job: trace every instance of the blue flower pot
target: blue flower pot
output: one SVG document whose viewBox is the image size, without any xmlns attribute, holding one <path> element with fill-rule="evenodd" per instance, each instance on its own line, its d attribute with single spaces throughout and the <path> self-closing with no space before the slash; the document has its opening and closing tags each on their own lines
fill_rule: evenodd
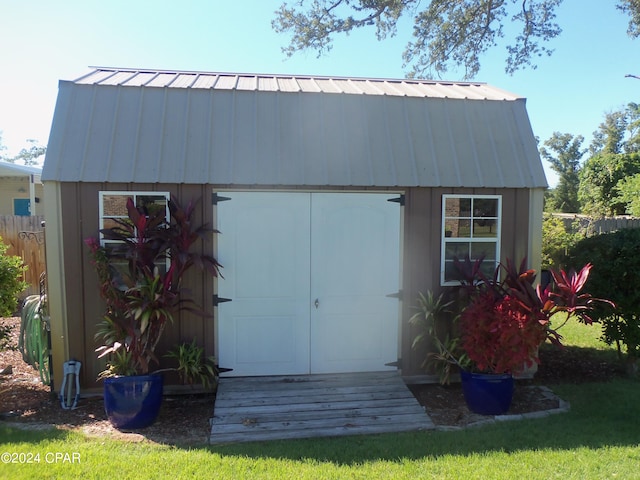
<svg viewBox="0 0 640 480">
<path fill-rule="evenodd" d="M 511 374 L 484 374 L 461 371 L 460 373 L 464 397 L 469 410 L 475 413 L 486 415 L 499 415 L 507 413 L 510 407 L 512 401 L 514 388 L 514 380 Z"/>
<path fill-rule="evenodd" d="M 145 428 L 153 423 L 158 415 L 162 401 L 163 389 L 163 377 L 159 375 L 144 375 L 140 376 L 134 376 L 112 377 L 104 379 L 104 397 L 105 411 L 110 422 L 116 429 L 131 430 Z"/>
</svg>

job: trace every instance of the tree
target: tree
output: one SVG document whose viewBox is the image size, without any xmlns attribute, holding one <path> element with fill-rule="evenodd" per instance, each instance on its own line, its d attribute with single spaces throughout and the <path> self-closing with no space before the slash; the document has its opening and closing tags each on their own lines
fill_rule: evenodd
<svg viewBox="0 0 640 480">
<path fill-rule="evenodd" d="M 559 175 L 559 179 L 557 187 L 553 191 L 551 199 L 553 210 L 560 211 L 566 213 L 575 213 L 579 212 L 579 203 L 578 198 L 580 161 L 586 150 L 580 149 L 585 137 L 579 135 L 575 137 L 571 134 L 565 133 L 554 132 L 551 138 L 544 142 L 544 147 L 540 148 L 540 153 L 542 157 L 550 163 L 552 169 Z"/>
<path fill-rule="evenodd" d="M 619 199 L 626 204 L 626 213 L 640 218 L 640 173 L 631 177 L 622 180 L 618 183 Z"/>
<path fill-rule="evenodd" d="M 624 109 L 605 114 L 605 119 L 593 134 L 593 139 L 589 149 L 592 156 L 601 153 L 628 153 L 640 151 L 640 105 L 634 103 L 629 103 Z"/>
<path fill-rule="evenodd" d="M 580 181 L 578 196 L 584 213 L 597 216 L 623 215 L 626 211 L 626 203 L 620 196 L 618 185 L 625 178 L 640 174 L 640 153 L 617 154 L 611 153 L 600 153 L 588 159 L 584 164 L 579 173 Z"/>
<path fill-rule="evenodd" d="M 282 50 L 289 56 L 298 51 L 309 49 L 316 50 L 319 56 L 330 50 L 334 34 L 347 34 L 353 30 L 375 26 L 378 41 L 396 35 L 398 22 L 402 16 L 411 16 L 413 20 L 413 40 L 407 44 L 403 57 L 405 67 L 411 66 L 409 76 L 422 77 L 445 73 L 452 66 L 465 68 L 465 78 L 473 78 L 480 70 L 480 57 L 506 35 L 502 26 L 509 24 L 520 29 L 508 42 L 505 71 L 511 73 L 525 67 L 536 68 L 535 59 L 554 52 L 545 45 L 561 33 L 561 28 L 555 21 L 555 13 L 562 0 L 426 0 L 300 0 L 291 8 L 285 2 L 276 12 L 272 25 L 277 32 L 291 34 L 290 44 Z M 633 38 L 640 36 L 640 0 L 618 0 L 616 7 L 630 17 L 627 33 Z"/>
<path fill-rule="evenodd" d="M 46 153 L 46 147 L 38 145 L 36 140 L 32 139 L 28 139 L 27 142 L 31 145 L 28 149 L 24 148 L 14 157 L 8 160 L 14 163 L 17 161 L 19 161 L 25 165 L 34 165 L 38 164 L 37 159 L 42 156 Z"/>
<path fill-rule="evenodd" d="M 543 270 L 558 269 L 565 269 L 568 267 L 567 262 L 567 253 L 576 243 L 585 236 L 579 232 L 572 232 L 571 229 L 567 230 L 565 223 L 562 219 L 546 213 L 543 218 L 542 235 L 542 263 L 541 267 Z"/>
<path fill-rule="evenodd" d="M 593 156 L 598 153 L 620 153 L 622 149 L 623 140 L 627 125 L 627 119 L 624 111 L 620 111 L 607 113 L 605 116 L 605 121 L 601 123 L 598 130 L 594 132 L 590 150 Z"/>
</svg>

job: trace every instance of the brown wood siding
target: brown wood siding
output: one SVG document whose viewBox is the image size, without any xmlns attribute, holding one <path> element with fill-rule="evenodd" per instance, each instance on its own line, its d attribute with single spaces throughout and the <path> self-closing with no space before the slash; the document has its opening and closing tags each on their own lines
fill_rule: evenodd
<svg viewBox="0 0 640 480">
<path fill-rule="evenodd" d="M 437 295 L 445 289 L 451 289 L 457 287 L 440 287 L 440 277 L 442 194 L 467 194 L 502 195 L 501 259 L 512 258 L 519 262 L 526 254 L 528 249 L 529 227 L 529 191 L 524 189 L 503 189 L 425 188 L 410 188 L 406 192 L 404 227 L 403 292 L 401 344 L 402 366 L 402 375 L 415 375 L 426 373 L 421 367 L 428 349 L 412 350 L 411 345 L 417 332 L 409 323 L 409 318 L 416 312 L 415 308 L 419 292 L 433 291 Z"/>
<path fill-rule="evenodd" d="M 95 349 L 97 345 L 94 339 L 95 332 L 104 312 L 104 304 L 100 297 L 97 277 L 83 239 L 97 235 L 99 227 L 99 203 L 98 192 L 103 190 L 120 191 L 169 191 L 185 204 L 190 200 L 199 200 L 194 215 L 194 222 L 211 224 L 212 213 L 210 187 L 197 185 L 123 184 L 82 183 L 78 184 L 62 184 L 61 190 L 63 214 L 65 273 L 69 352 L 71 358 L 79 359 L 83 365 L 81 372 L 83 388 L 98 387 L 97 376 L 104 368 L 104 361 L 96 358 Z M 169 326 L 157 350 L 162 366 L 170 366 L 161 356 L 176 343 L 191 342 L 195 338 L 199 345 L 204 346 L 206 356 L 214 355 L 212 288 L 213 281 L 194 268 L 184 279 L 184 285 L 189 291 L 190 297 L 209 315 L 205 317 L 192 313 L 182 312 L 176 317 L 174 325 Z M 213 242 L 209 240 L 199 246 L 200 251 L 213 252 Z M 169 383 L 176 378 L 168 378 Z M 61 380 L 56 380 L 58 387 Z"/>
<path fill-rule="evenodd" d="M 211 193 L 219 190 L 223 196 L 225 188 L 207 185 L 117 184 L 85 183 L 81 184 L 61 184 L 64 232 L 65 278 L 69 347 L 70 355 L 83 362 L 82 378 L 83 388 L 99 387 L 95 377 L 103 368 L 103 362 L 96 360 L 94 334 L 103 314 L 104 306 L 99 296 L 96 274 L 90 262 L 84 239 L 97 234 L 99 218 L 98 205 L 98 192 L 102 190 L 125 191 L 169 191 L 184 203 L 192 199 L 200 199 L 195 212 L 196 222 L 205 223 L 211 227 L 215 227 L 215 209 L 211 204 Z M 423 373 L 420 367 L 425 353 L 414 351 L 411 347 L 414 334 L 407 321 L 413 313 L 418 293 L 430 290 L 439 292 L 441 205 L 443 194 L 501 194 L 503 203 L 502 244 L 502 259 L 509 257 L 520 259 L 527 251 L 529 216 L 529 194 L 527 190 L 415 188 L 401 189 L 369 189 L 320 187 L 313 191 L 405 191 L 406 198 L 403 223 L 403 257 L 401 343 L 402 374 L 409 375 Z M 199 345 L 204 346 L 206 355 L 215 355 L 215 328 L 212 296 L 215 291 L 215 279 L 194 268 L 184 280 L 186 286 L 190 291 L 190 296 L 209 315 L 205 317 L 183 311 L 177 318 L 174 325 L 169 327 L 157 352 L 162 356 L 166 349 L 180 342 L 190 342 L 195 338 Z M 215 252 L 215 236 L 200 245 L 200 251 L 210 253 Z M 175 382 L 175 377 L 168 377 L 169 383 Z M 273 188 L 291 191 L 295 188 Z M 237 187 L 232 190 L 250 190 Z M 258 190 L 269 190 L 263 186 Z"/>
</svg>

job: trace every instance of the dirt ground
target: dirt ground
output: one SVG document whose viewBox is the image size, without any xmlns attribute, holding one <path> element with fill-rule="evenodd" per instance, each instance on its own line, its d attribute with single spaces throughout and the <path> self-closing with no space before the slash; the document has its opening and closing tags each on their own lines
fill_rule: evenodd
<svg viewBox="0 0 640 480">
<path fill-rule="evenodd" d="M 10 367 L 10 373 L 0 373 L 0 424 L 18 423 L 27 428 L 45 428 L 51 425 L 61 429 L 78 430 L 88 435 L 107 436 L 134 442 L 149 441 L 168 444 L 189 445 L 206 443 L 210 431 L 209 420 L 212 416 L 215 398 L 214 394 L 197 394 L 173 396 L 165 396 L 158 420 L 151 426 L 137 433 L 119 431 L 111 426 L 105 415 L 102 398 L 81 398 L 76 410 L 65 410 L 61 408 L 59 399 L 52 395 L 48 386 L 42 385 L 37 370 L 23 362 L 21 353 L 16 349 L 19 333 L 19 317 L 0 319 L 0 324 L 12 325 L 10 348 L 0 351 L 0 372 Z M 541 386 L 552 387 L 559 383 L 578 383 L 594 381 L 606 381 L 622 373 L 613 365 L 599 362 L 584 352 L 569 349 L 561 350 L 551 348 L 540 350 L 541 364 L 534 380 L 518 381 L 510 413 L 527 413 L 559 407 L 557 399 L 550 399 Z M 429 384 L 412 386 L 412 391 L 436 425 L 457 427 L 470 423 L 472 417 L 465 404 L 459 383 L 446 386 Z"/>
</svg>

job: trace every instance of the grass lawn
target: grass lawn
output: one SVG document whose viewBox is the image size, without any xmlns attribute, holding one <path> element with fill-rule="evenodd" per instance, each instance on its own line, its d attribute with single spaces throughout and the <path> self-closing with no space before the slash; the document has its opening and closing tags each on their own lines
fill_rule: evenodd
<svg viewBox="0 0 640 480">
<path fill-rule="evenodd" d="M 620 379 L 611 382 L 553 386 L 554 391 L 572 404 L 570 412 L 541 419 L 490 425 L 456 432 L 429 432 L 271 442 L 185 449 L 145 443 L 126 443 L 85 437 L 79 434 L 60 431 L 23 431 L 0 425 L 0 478 L 235 478 L 292 478 L 326 479 L 337 478 L 396 479 L 437 478 L 468 479 L 521 478 L 531 479 L 640 478 L 640 382 Z M 591 336 L 575 340 L 581 348 L 597 348 L 596 354 L 609 358 L 611 350 L 593 340 L 600 334 L 591 326 Z M 18 462 L 30 459 L 39 463 L 26 464 L 4 463 L 12 452 Z M 572 344 L 573 326 L 562 330 L 568 344 Z M 582 337 L 587 327 L 578 326 L 578 337 Z"/>
</svg>

